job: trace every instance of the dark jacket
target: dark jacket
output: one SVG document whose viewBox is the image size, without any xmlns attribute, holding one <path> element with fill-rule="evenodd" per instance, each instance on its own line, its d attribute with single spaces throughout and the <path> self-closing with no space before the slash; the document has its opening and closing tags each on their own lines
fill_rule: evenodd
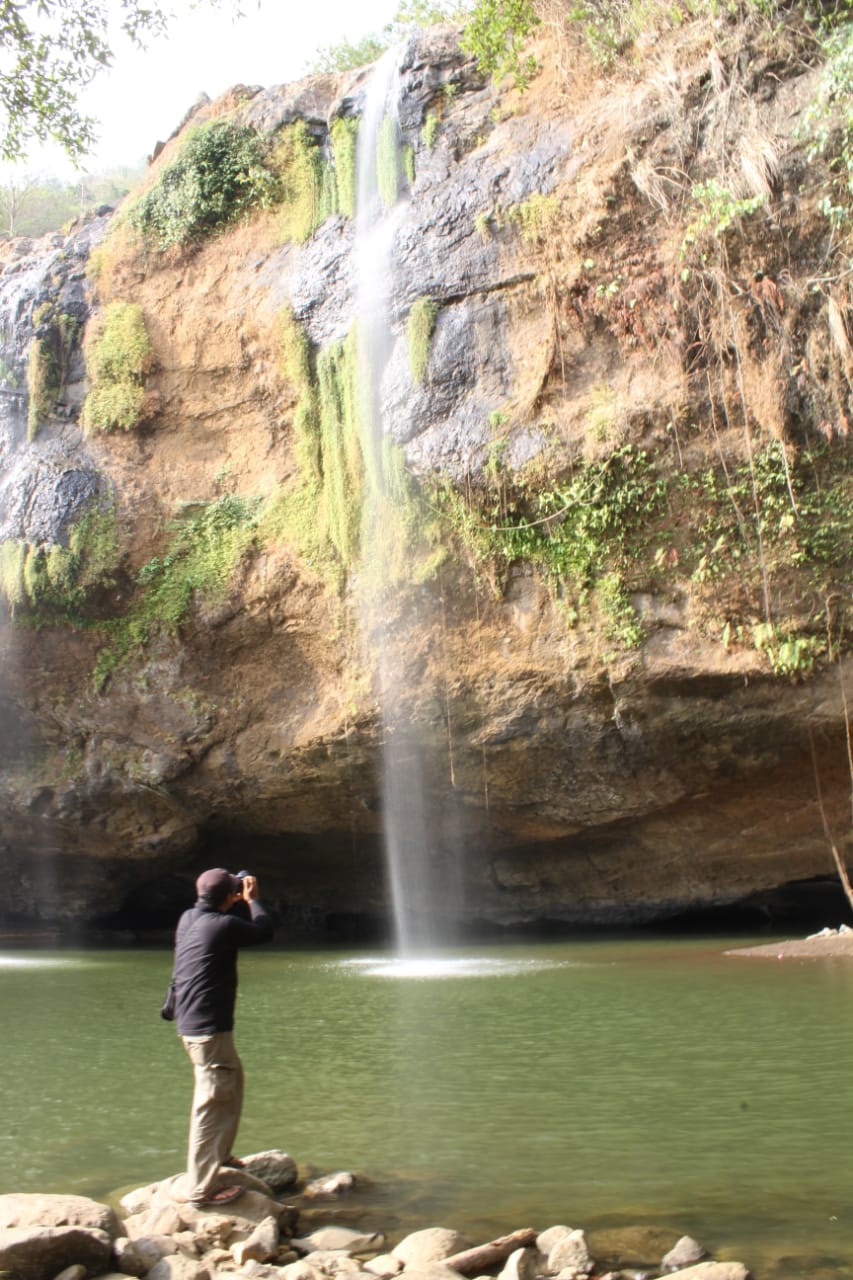
<svg viewBox="0 0 853 1280">
<path fill-rule="evenodd" d="M 181 1036 L 200 1036 L 233 1030 L 237 982 L 237 953 L 240 948 L 257 945 L 270 939 L 274 931 L 273 922 L 260 902 L 249 903 L 251 921 L 228 913 L 222 913 L 201 899 L 182 915 L 177 927 L 173 976 L 176 988 L 176 1026 Z"/>
</svg>

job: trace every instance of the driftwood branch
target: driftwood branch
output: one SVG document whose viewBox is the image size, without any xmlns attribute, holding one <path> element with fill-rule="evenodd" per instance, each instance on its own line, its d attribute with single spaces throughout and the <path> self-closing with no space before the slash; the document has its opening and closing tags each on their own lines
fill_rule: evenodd
<svg viewBox="0 0 853 1280">
<path fill-rule="evenodd" d="M 520 1229 L 506 1236 L 458 1253 L 442 1260 L 442 1264 L 460 1273 L 476 1273 L 505 1260 L 517 1249 L 534 1245 L 538 1234 L 534 1229 Z"/>
</svg>

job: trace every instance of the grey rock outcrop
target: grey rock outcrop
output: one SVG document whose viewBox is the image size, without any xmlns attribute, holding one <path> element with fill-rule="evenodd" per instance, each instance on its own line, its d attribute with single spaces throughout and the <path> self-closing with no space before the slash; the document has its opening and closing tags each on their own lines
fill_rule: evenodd
<svg viewBox="0 0 853 1280">
<path fill-rule="evenodd" d="M 93 1275 L 101 1275 L 108 1269 L 111 1256 L 111 1237 L 104 1231 L 77 1225 L 55 1226 L 31 1226 L 0 1229 L 0 1272 L 6 1272 L 18 1280 L 53 1280 L 64 1269 L 80 1265 Z"/>
</svg>

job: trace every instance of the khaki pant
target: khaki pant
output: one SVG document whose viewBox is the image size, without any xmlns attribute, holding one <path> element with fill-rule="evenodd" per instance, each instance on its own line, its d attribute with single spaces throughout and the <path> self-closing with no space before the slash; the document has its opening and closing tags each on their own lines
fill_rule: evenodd
<svg viewBox="0 0 853 1280">
<path fill-rule="evenodd" d="M 192 1105 L 185 1195 L 188 1200 L 204 1200 L 217 1186 L 219 1169 L 223 1159 L 232 1153 L 238 1129 L 242 1107 L 244 1082 L 243 1067 L 234 1044 L 233 1032 L 223 1032 L 211 1035 L 195 1037 L 181 1037 L 184 1047 L 193 1064 L 195 1084 Z"/>
</svg>

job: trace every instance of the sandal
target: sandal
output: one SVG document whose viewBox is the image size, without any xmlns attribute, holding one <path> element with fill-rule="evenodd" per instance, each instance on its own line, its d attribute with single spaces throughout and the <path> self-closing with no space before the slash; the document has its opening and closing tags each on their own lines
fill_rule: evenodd
<svg viewBox="0 0 853 1280">
<path fill-rule="evenodd" d="M 246 1188 L 238 1185 L 232 1185 L 219 1188 L 203 1199 L 192 1202 L 198 1207 L 220 1207 L 232 1203 L 245 1193 Z"/>
</svg>

